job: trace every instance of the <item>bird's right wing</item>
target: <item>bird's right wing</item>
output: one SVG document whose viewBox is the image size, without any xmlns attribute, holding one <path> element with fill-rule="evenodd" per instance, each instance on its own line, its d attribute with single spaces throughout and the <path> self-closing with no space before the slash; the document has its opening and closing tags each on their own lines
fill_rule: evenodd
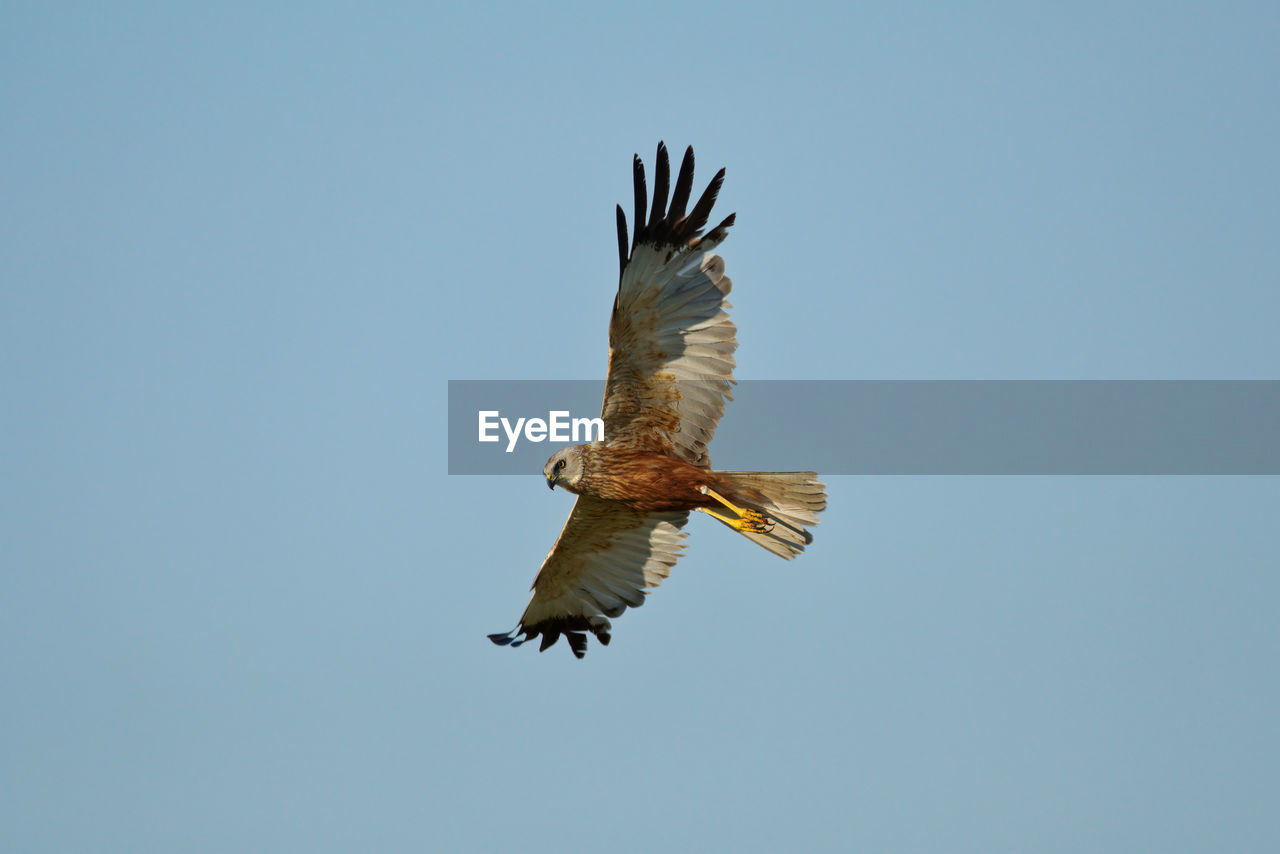
<svg viewBox="0 0 1280 854">
<path fill-rule="evenodd" d="M 577 499 L 562 532 L 541 567 L 533 584 L 533 595 L 518 625 L 510 633 L 488 635 L 495 644 L 518 646 L 542 634 L 540 651 L 549 648 L 563 633 L 576 657 L 583 658 L 587 644 L 586 632 L 591 631 L 605 646 L 611 640 L 609 617 L 619 616 L 628 607 L 641 607 L 647 591 L 658 586 L 666 578 L 684 548 L 682 528 L 687 521 L 688 512 L 645 513 L 631 510 L 620 504 L 583 495 Z"/>
</svg>

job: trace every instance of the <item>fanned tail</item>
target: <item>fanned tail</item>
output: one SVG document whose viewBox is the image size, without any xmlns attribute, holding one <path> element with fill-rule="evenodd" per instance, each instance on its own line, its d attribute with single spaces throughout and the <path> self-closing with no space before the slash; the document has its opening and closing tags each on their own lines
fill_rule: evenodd
<svg viewBox="0 0 1280 854">
<path fill-rule="evenodd" d="M 814 538 L 807 528 L 818 525 L 818 515 L 826 506 L 825 485 L 817 479 L 817 472 L 749 472 L 715 471 L 721 486 L 735 503 L 763 514 L 772 525 L 764 532 L 738 531 L 774 554 L 790 559 L 801 553 Z"/>
</svg>

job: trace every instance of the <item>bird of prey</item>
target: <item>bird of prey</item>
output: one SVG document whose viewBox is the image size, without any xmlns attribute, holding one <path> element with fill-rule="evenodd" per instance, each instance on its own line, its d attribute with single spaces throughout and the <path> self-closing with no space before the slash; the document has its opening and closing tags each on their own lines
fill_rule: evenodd
<svg viewBox="0 0 1280 854">
<path fill-rule="evenodd" d="M 806 527 L 816 525 L 827 498 L 815 472 L 744 472 L 712 470 L 707 448 L 732 392 L 736 328 L 726 312 L 731 285 L 722 258 L 713 253 L 735 221 L 734 213 L 703 233 L 726 172 L 722 168 L 687 214 L 695 166 L 692 147 L 686 150 L 669 202 L 670 170 L 667 148 L 658 144 L 653 204 L 649 210 L 644 166 L 638 154 L 633 161 L 635 227 L 629 242 L 626 214 L 617 206 L 620 277 L 609 328 L 609 365 L 602 413 L 604 440 L 558 450 L 543 470 L 549 488 L 559 486 L 578 496 L 562 532 L 535 577 L 531 601 L 511 632 L 488 635 L 495 644 L 518 646 L 540 635 L 542 652 L 564 635 L 575 657 L 585 656 L 588 631 L 606 646 L 611 638 L 610 618 L 643 604 L 647 592 L 666 579 L 684 547 L 684 527 L 691 511 L 702 511 L 784 559 L 794 558 L 813 540 Z"/>
</svg>

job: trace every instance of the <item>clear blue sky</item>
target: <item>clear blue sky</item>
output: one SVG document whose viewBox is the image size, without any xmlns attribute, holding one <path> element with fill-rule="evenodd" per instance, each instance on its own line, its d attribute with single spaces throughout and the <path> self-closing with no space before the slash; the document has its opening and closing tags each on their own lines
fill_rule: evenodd
<svg viewBox="0 0 1280 854">
<path fill-rule="evenodd" d="M 6 3 L 0 24 L 0 849 L 11 852 L 868 850 L 881 851 L 1272 851 L 1280 848 L 1277 478 L 836 478 L 811 552 L 788 565 L 701 517 L 673 577 L 580 663 L 566 651 L 498 650 L 483 635 L 511 627 L 571 503 L 538 477 L 446 477 L 447 378 L 595 378 L 604 371 L 606 319 L 616 278 L 613 205 L 629 198 L 631 153 L 695 145 L 703 180 L 728 167 L 721 207 L 740 216 L 722 251 L 734 281 L 740 378 L 1275 378 L 1280 359 L 1280 14 L 1274 4 L 826 4 L 432 4 L 438 6 Z"/>
</svg>

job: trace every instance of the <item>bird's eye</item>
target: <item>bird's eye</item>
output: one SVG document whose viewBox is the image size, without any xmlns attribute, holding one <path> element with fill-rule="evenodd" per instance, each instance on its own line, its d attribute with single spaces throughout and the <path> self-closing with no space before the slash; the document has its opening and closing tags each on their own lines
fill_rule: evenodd
<svg viewBox="0 0 1280 854">
<path fill-rule="evenodd" d="M 562 459 L 557 462 L 556 467 L 557 470 L 563 469 L 566 463 L 564 459 Z"/>
</svg>

